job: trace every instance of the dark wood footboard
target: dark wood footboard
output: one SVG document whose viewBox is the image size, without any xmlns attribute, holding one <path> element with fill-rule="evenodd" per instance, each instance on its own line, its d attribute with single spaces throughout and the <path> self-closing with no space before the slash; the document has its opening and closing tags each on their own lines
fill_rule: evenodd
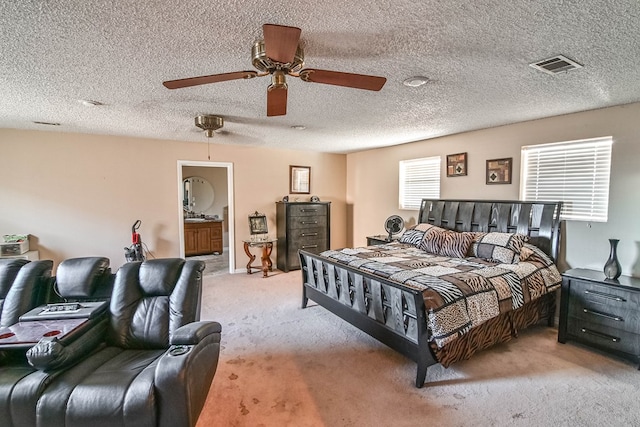
<svg viewBox="0 0 640 427">
<path fill-rule="evenodd" d="M 309 298 L 356 327 L 417 363 L 416 387 L 422 387 L 425 381 L 428 366 L 437 363 L 430 348 L 425 316 L 424 300 L 421 292 L 399 284 L 389 284 L 374 275 L 345 266 L 337 265 L 314 254 L 302 250 L 299 251 L 303 281 L 302 307 L 306 308 Z"/>
</svg>

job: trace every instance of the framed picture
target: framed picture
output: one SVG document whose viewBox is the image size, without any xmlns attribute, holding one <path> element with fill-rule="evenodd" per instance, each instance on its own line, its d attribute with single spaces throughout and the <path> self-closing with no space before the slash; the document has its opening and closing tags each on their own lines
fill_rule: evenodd
<svg viewBox="0 0 640 427">
<path fill-rule="evenodd" d="M 267 222 L 265 214 L 259 213 L 257 211 L 253 214 L 249 215 L 250 235 L 260 234 L 264 234 L 268 233 Z"/>
<path fill-rule="evenodd" d="M 500 159 L 486 160 L 486 184 L 511 184 L 512 178 L 512 158 L 504 158 Z"/>
<path fill-rule="evenodd" d="M 467 176 L 467 152 L 463 153 L 459 153 L 455 154 L 447 155 L 447 177 L 463 176 Z"/>
<path fill-rule="evenodd" d="M 289 169 L 290 173 L 290 194 L 310 194 L 310 167 L 304 166 L 296 166 L 290 165 Z"/>
</svg>

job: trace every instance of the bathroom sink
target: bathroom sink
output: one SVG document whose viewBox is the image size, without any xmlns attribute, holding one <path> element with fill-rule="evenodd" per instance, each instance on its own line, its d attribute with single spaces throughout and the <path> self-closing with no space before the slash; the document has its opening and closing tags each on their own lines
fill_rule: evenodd
<svg viewBox="0 0 640 427">
<path fill-rule="evenodd" d="M 205 222 L 211 220 L 204 218 L 184 218 L 184 222 L 187 223 Z"/>
</svg>

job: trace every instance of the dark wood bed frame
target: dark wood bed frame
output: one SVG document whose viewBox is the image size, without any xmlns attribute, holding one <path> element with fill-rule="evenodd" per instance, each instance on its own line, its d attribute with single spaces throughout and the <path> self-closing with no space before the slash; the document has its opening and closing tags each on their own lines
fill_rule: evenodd
<svg viewBox="0 0 640 427">
<path fill-rule="evenodd" d="M 430 346 L 430 332 L 427 328 L 424 300 L 422 292 L 383 278 L 327 259 L 301 249 L 299 253 L 303 281 L 302 308 L 306 308 L 309 298 L 328 310 L 417 363 L 416 387 L 422 387 L 425 381 L 428 366 L 438 363 Z M 515 232 L 528 235 L 532 243 L 556 260 L 559 248 L 561 202 L 492 201 L 488 200 L 437 200 L 423 199 L 418 218 L 418 223 L 428 223 L 458 231 Z"/>
</svg>

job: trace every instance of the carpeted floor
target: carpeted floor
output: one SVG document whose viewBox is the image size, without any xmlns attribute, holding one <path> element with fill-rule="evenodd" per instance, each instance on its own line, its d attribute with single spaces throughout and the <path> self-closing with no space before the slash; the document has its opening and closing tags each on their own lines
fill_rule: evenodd
<svg viewBox="0 0 640 427">
<path fill-rule="evenodd" d="M 416 368 L 414 363 L 356 329 L 319 306 L 301 309 L 301 275 L 299 271 L 284 273 L 276 271 L 269 277 L 242 274 L 205 276 L 202 318 L 219 321 L 222 325 L 222 348 L 217 372 L 198 426 L 473 426 L 640 426 L 640 374 L 632 363 L 608 357 L 578 345 L 557 343 L 556 328 L 535 327 L 523 332 L 518 339 L 493 347 L 447 369 L 437 365 L 430 367 L 427 374 L 428 384 L 420 390 L 413 386 Z"/>
<path fill-rule="evenodd" d="M 205 269 L 203 273 L 204 276 L 215 276 L 223 274 L 228 274 L 229 270 L 229 248 L 225 247 L 222 254 L 200 255 L 192 256 L 186 258 L 186 259 L 201 260 L 205 262 Z"/>
</svg>

